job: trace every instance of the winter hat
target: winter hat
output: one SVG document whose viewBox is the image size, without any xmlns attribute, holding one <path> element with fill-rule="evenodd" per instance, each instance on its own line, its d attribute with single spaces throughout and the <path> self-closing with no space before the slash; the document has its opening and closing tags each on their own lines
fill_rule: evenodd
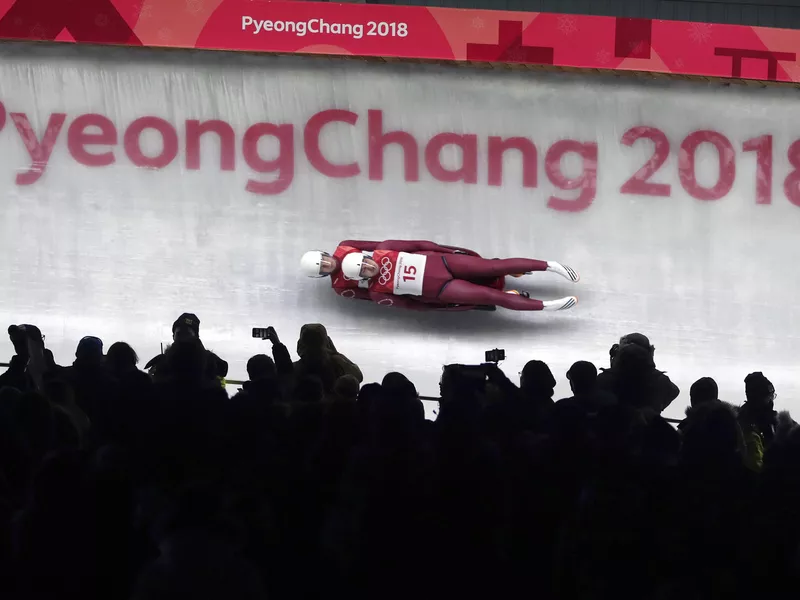
<svg viewBox="0 0 800 600">
<path fill-rule="evenodd" d="M 192 331 L 196 337 L 199 337 L 199 330 L 200 320 L 194 313 L 183 313 L 173 324 L 172 329 L 173 335 L 178 331 L 184 330 Z"/>
<path fill-rule="evenodd" d="M 775 390 L 774 386 L 768 378 L 766 378 L 762 372 L 754 372 L 747 375 L 745 379 L 746 393 L 748 397 L 753 396 L 759 399 L 765 398 L 769 399 L 773 399 L 775 394 Z"/>
<path fill-rule="evenodd" d="M 75 355 L 78 359 L 91 359 L 102 358 L 103 352 L 103 344 L 102 340 L 94 336 L 85 336 L 78 344 Z"/>
<path fill-rule="evenodd" d="M 566 373 L 568 379 L 572 385 L 574 390 L 581 391 L 587 391 L 592 389 L 596 383 L 597 375 L 597 369 L 591 362 L 585 361 L 576 361 Z"/>
<path fill-rule="evenodd" d="M 591 362 L 585 361 L 576 361 L 567 372 L 567 376 L 570 380 L 575 379 L 582 381 L 593 381 L 597 376 L 597 369 Z"/>
<path fill-rule="evenodd" d="M 390 372 L 384 378 L 381 384 L 384 391 L 387 396 L 395 398 L 399 398 L 405 400 L 412 400 L 418 398 L 419 395 L 415 386 L 406 376 L 398 372 Z"/>
<path fill-rule="evenodd" d="M 641 333 L 635 332 L 637 333 L 631 333 L 624 336 L 620 339 L 620 345 L 633 344 L 641 347 L 648 350 L 651 350 L 651 346 L 650 341 L 648 337 Z"/>
</svg>

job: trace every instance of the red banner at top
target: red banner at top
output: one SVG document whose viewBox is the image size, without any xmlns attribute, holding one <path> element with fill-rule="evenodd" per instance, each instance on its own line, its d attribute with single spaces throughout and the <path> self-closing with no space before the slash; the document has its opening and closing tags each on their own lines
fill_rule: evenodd
<svg viewBox="0 0 800 600">
<path fill-rule="evenodd" d="M 800 82 L 800 31 L 758 27 L 655 20 L 523 12 L 430 8 L 415 6 L 315 3 L 311 2 L 271 2 L 259 0 L 0 0 L 0 38 L 12 39 L 285 53 L 296 53 L 532 64 L 591 69 L 625 70 L 746 79 Z"/>
</svg>

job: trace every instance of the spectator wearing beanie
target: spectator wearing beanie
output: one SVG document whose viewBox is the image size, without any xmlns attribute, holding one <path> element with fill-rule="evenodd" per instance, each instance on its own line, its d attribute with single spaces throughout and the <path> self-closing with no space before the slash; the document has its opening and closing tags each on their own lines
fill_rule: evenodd
<svg viewBox="0 0 800 600">
<path fill-rule="evenodd" d="M 764 453 L 774 440 L 777 423 L 777 413 L 774 409 L 775 389 L 771 381 L 765 377 L 762 372 L 754 372 L 747 375 L 745 379 L 745 390 L 746 400 L 738 412 L 738 420 L 743 433 L 747 450 L 748 466 L 753 469 L 759 471 L 763 464 Z"/>
<path fill-rule="evenodd" d="M 172 325 L 173 343 L 191 342 L 200 338 L 199 328 L 201 320 L 193 313 L 182 313 Z M 205 350 L 208 356 L 206 367 L 208 376 L 217 379 L 220 385 L 224 388 L 229 366 L 227 362 L 209 350 Z M 154 377 L 158 376 L 158 369 L 164 365 L 164 353 L 153 358 L 145 365 L 145 369 L 149 371 Z"/>
<path fill-rule="evenodd" d="M 563 410 L 568 407 L 573 410 L 593 412 L 603 407 L 616 404 L 615 397 L 607 392 L 597 390 L 597 369 L 593 363 L 586 361 L 576 361 L 566 373 L 573 396 L 558 401 L 555 406 Z"/>
<path fill-rule="evenodd" d="M 555 403 L 553 397 L 556 381 L 548 365 L 541 360 L 530 360 L 524 367 L 520 374 L 520 397 L 522 401 L 519 408 L 522 412 L 519 416 L 528 428 L 539 430 L 546 425 Z"/>
<path fill-rule="evenodd" d="M 702 377 L 693 383 L 690 389 L 690 406 L 685 410 L 686 418 L 678 426 L 679 431 L 685 430 L 692 415 L 700 406 L 713 402 L 718 401 L 718 386 L 715 380 L 710 377 Z"/>
</svg>

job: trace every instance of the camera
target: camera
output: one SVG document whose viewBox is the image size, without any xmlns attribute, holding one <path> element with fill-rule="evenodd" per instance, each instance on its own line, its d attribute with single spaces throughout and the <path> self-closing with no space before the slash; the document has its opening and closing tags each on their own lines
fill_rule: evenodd
<svg viewBox="0 0 800 600">
<path fill-rule="evenodd" d="M 444 367 L 440 384 L 440 391 L 443 398 L 454 398 L 461 397 L 465 394 L 477 391 L 481 392 L 485 390 L 488 379 L 487 367 L 484 365 L 475 365 L 449 364 Z"/>
<path fill-rule="evenodd" d="M 485 363 L 494 363 L 495 365 L 501 361 L 506 359 L 505 349 L 494 349 L 492 350 L 487 350 L 485 353 Z"/>
<path fill-rule="evenodd" d="M 505 349 L 493 349 L 485 352 L 485 362 L 477 365 L 451 364 L 444 367 L 444 371 L 447 376 L 453 377 L 461 381 L 470 381 L 474 384 L 485 384 L 493 370 L 497 368 L 497 363 L 506 359 Z"/>
<path fill-rule="evenodd" d="M 275 335 L 275 331 L 274 327 L 271 326 L 264 328 L 253 327 L 252 331 L 252 337 L 258 339 L 265 340 L 270 339 L 271 336 Z"/>
</svg>

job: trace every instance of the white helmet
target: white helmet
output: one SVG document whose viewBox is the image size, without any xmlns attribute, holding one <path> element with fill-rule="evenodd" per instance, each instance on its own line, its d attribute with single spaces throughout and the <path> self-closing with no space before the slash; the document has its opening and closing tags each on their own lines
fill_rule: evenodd
<svg viewBox="0 0 800 600">
<path fill-rule="evenodd" d="M 346 255 L 342 262 L 341 266 L 342 272 L 347 279 L 356 280 L 366 279 L 361 275 L 361 271 L 364 260 L 364 255 L 360 252 L 353 252 L 347 255 Z"/>
<path fill-rule="evenodd" d="M 321 273 L 322 263 L 323 259 L 330 256 L 328 253 L 320 251 L 309 251 L 303 255 L 300 262 L 302 272 L 307 276 L 313 278 L 318 278 L 328 276 L 324 273 Z"/>
</svg>

